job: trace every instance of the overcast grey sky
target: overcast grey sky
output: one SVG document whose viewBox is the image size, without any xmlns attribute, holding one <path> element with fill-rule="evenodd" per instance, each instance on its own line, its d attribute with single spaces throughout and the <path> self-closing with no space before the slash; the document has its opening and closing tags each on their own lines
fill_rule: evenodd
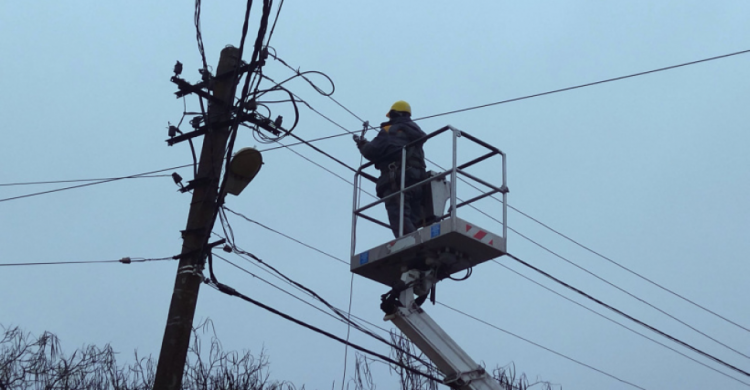
<svg viewBox="0 0 750 390">
<path fill-rule="evenodd" d="M 636 272 L 748 328 L 747 296 L 750 168 L 748 121 L 750 53 L 654 74 L 418 122 L 427 133 L 449 123 L 503 149 L 508 155 L 510 204 Z M 511 2 L 504 1 L 316 2 L 286 0 L 271 44 L 292 67 L 325 72 L 336 82 L 335 98 L 361 117 L 378 124 L 393 101 L 407 99 L 418 117 L 750 49 L 749 3 L 745 1 Z M 11 1 L 0 1 L 0 79 L 3 126 L 0 183 L 124 176 L 191 163 L 188 145 L 166 146 L 166 124 L 179 122 L 183 106 L 169 80 L 175 60 L 185 63 L 184 77 L 195 82 L 199 66 L 191 2 Z M 121 181 L 0 203 L 0 263 L 93 260 L 169 256 L 178 253 L 190 200 L 167 177 Z M 746 386 L 632 333 L 490 262 L 477 267 L 467 282 L 441 282 L 437 299 L 515 334 L 647 389 L 738 389 Z M 48 330 L 61 336 L 66 352 L 88 343 L 111 343 L 127 360 L 135 348 L 142 354 L 159 354 L 177 263 L 175 262 L 0 268 L 0 324 L 17 325 L 36 334 Z M 264 153 L 265 167 L 242 196 L 228 198 L 228 207 L 343 259 L 348 258 L 351 224 L 351 186 L 285 149 Z M 343 346 L 204 286 L 197 307 L 196 322 L 210 317 L 225 348 L 269 352 L 273 379 L 287 379 L 311 389 L 325 389 L 342 380 Z M 474 358 L 490 367 L 512 363 L 528 376 L 579 389 L 626 389 L 632 387 L 437 305 L 426 309 Z M 508 225 L 557 253 L 743 353 L 750 353 L 749 333 L 680 300 L 551 232 L 512 210 Z M 346 266 L 230 214 L 237 244 L 313 289 L 339 307 L 347 307 L 351 275 Z M 709 340 L 511 232 L 508 251 L 625 312 L 747 371 L 750 360 Z M 347 327 L 222 262 L 216 262 L 218 278 L 248 295 L 343 337 Z M 244 10 L 243 1 L 203 2 L 202 27 L 208 61 L 214 68 L 224 45 L 238 45 Z M 739 375 L 587 301 L 504 257 L 499 263 L 722 372 L 750 383 Z M 358 277 L 354 281 L 352 313 L 385 327 L 378 304 L 385 287 Z M 318 110 L 349 129 L 362 128 L 358 120 L 299 80 L 288 85 Z M 308 140 L 343 132 L 304 107 L 296 134 Z M 361 160 L 349 136 L 318 142 L 318 146 L 353 166 Z M 352 173 L 302 145 L 293 149 L 350 180 Z M 389 232 L 363 223 L 359 236 L 372 245 L 389 240 Z M 51 186 L 0 186 L 0 199 L 57 187 Z M 270 59 L 263 72 L 277 80 L 293 75 L 284 65 Z M 385 367 L 375 366 L 376 381 L 383 389 L 396 383 Z M 385 346 L 353 331 L 353 341 L 385 353 Z M 261 146 L 248 132 L 239 135 L 236 147 Z M 450 158 L 436 147 L 427 156 L 440 163 Z M 232 260 L 268 278 L 249 263 L 232 255 Z M 254 10 L 250 36 L 255 36 L 259 6 Z M 293 117 L 290 108 L 278 106 L 273 113 Z M 483 207 L 498 214 L 500 205 L 489 201 Z M 487 222 L 486 228 L 500 233 L 501 225 Z M 193 97 L 187 109 L 198 109 Z M 177 171 L 187 179 L 189 168 Z M 325 89 L 324 78 L 313 78 Z"/>
</svg>

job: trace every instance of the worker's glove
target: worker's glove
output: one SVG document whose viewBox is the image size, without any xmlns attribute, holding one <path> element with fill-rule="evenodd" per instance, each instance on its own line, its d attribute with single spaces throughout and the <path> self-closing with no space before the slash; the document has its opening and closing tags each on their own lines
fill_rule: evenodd
<svg viewBox="0 0 750 390">
<path fill-rule="evenodd" d="M 358 148 L 360 148 L 365 145 L 368 141 L 363 137 L 357 136 L 359 135 L 353 135 L 353 139 L 356 144 Z"/>
</svg>

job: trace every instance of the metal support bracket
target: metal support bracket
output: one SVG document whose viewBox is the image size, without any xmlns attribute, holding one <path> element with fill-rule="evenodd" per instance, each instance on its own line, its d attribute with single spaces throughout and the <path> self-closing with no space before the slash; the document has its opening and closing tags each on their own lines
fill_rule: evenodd
<svg viewBox="0 0 750 390">
<path fill-rule="evenodd" d="M 203 90 L 202 87 L 199 87 L 202 83 L 195 85 L 192 84 L 183 79 L 176 76 L 173 76 L 170 80 L 177 85 L 179 91 L 174 94 L 179 98 L 191 93 L 194 93 L 199 96 L 207 100 L 212 103 L 221 105 L 225 105 L 224 101 L 212 95 L 208 92 Z"/>
<path fill-rule="evenodd" d="M 200 251 L 198 250 L 194 250 L 187 252 L 176 255 L 171 258 L 175 259 L 178 259 L 192 255 Z M 224 244 L 226 241 L 226 239 L 221 239 L 217 241 L 212 243 L 208 243 L 206 249 L 211 249 L 217 246 Z"/>
<path fill-rule="evenodd" d="M 168 146 L 172 146 L 177 143 L 189 140 L 196 137 L 206 134 L 208 128 L 205 126 L 201 126 L 197 130 L 179 135 L 174 137 L 170 137 L 170 138 L 166 140 Z"/>
</svg>

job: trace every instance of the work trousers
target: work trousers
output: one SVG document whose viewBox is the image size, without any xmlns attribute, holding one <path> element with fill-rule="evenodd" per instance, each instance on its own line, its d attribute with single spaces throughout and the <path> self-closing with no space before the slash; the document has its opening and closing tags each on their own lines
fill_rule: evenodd
<svg viewBox="0 0 750 390">
<path fill-rule="evenodd" d="M 414 232 L 421 226 L 421 204 L 423 193 L 421 186 L 404 193 L 405 202 L 404 203 L 403 218 L 404 216 L 403 231 L 404 235 Z M 398 195 L 385 201 L 385 206 L 389 220 L 390 226 L 395 237 L 399 238 L 400 202 L 400 197 Z M 383 197 L 399 191 L 396 190 L 385 190 Z"/>
</svg>

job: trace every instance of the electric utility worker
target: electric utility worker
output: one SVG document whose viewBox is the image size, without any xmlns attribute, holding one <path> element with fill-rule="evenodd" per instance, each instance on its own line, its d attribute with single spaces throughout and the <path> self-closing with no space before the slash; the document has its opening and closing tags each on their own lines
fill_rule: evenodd
<svg viewBox="0 0 750 390">
<path fill-rule="evenodd" d="M 425 134 L 417 124 L 411 120 L 411 107 L 406 101 L 396 101 L 386 116 L 390 119 L 381 124 L 381 130 L 371 142 L 355 134 L 354 140 L 362 155 L 368 160 L 374 162 L 376 167 L 381 173 L 376 185 L 376 192 L 378 197 L 382 198 L 399 191 L 401 186 L 402 156 L 402 149 L 406 145 L 425 136 Z M 423 191 L 421 186 L 403 193 L 405 200 L 403 210 L 403 235 L 416 231 L 421 224 Z M 406 148 L 405 188 L 426 178 L 424 153 L 421 142 Z M 384 201 L 391 228 L 395 237 L 399 238 L 400 196 L 396 196 Z"/>
</svg>

